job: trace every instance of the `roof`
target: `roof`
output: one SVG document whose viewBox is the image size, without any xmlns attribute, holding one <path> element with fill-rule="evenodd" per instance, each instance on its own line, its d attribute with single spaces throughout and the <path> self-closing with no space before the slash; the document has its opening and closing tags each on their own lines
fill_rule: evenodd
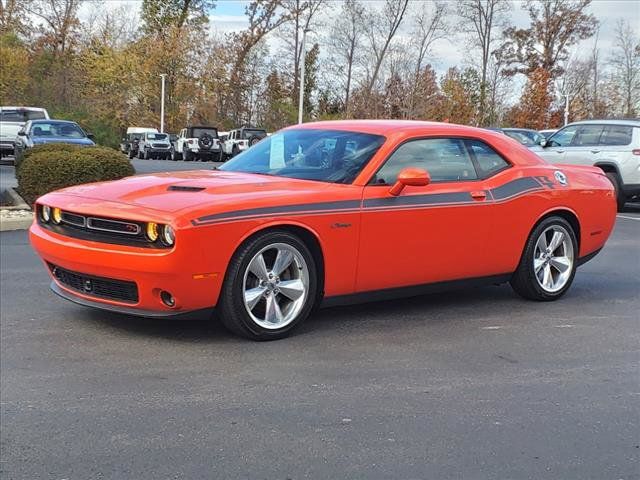
<svg viewBox="0 0 640 480">
<path fill-rule="evenodd" d="M 43 108 L 39 107 L 17 106 L 0 106 L 0 111 L 3 110 L 9 110 L 14 111 L 12 110 L 27 111 L 40 111 L 42 112 L 47 111 Z"/>
<path fill-rule="evenodd" d="M 573 122 L 567 125 L 599 124 L 614 125 L 624 125 L 640 127 L 640 120 L 636 119 L 604 119 L 600 120 L 596 119 L 586 120 L 581 121 Z"/>
<path fill-rule="evenodd" d="M 35 120 L 31 120 L 32 125 L 33 124 L 42 123 L 62 123 L 73 124 L 77 124 L 77 122 L 67 120 L 49 119 L 37 119 Z"/>
<path fill-rule="evenodd" d="M 392 133 L 403 132 L 409 133 L 414 132 L 424 132 L 425 128 L 437 132 L 445 132 L 449 134 L 471 135 L 476 136 L 481 132 L 485 135 L 489 130 L 479 128 L 449 123 L 409 120 L 336 120 L 334 121 L 324 121 L 305 123 L 288 127 L 289 128 L 318 129 L 330 129 L 352 131 L 382 135 L 388 135 Z"/>
</svg>

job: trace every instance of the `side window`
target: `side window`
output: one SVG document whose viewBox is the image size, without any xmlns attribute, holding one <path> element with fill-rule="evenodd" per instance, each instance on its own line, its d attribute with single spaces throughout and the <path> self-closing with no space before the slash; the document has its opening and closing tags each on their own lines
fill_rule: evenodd
<svg viewBox="0 0 640 480">
<path fill-rule="evenodd" d="M 472 161 L 462 139 L 435 138 L 410 141 L 401 145 L 386 162 L 375 176 L 374 183 L 391 185 L 395 183 L 399 172 L 405 168 L 412 167 L 422 168 L 429 172 L 433 182 L 472 180 L 477 179 L 477 175 Z"/>
<path fill-rule="evenodd" d="M 630 144 L 632 140 L 633 127 L 629 126 L 615 125 L 611 125 L 606 127 L 600 139 L 600 145 L 615 146 L 625 146 Z"/>
<path fill-rule="evenodd" d="M 603 125 L 584 125 L 579 128 L 573 141 L 571 146 L 594 146 L 599 145 L 601 135 L 603 131 Z"/>
<path fill-rule="evenodd" d="M 555 146 L 553 147 L 562 146 L 566 146 L 570 145 L 573 138 L 579 126 L 575 125 L 564 128 L 560 130 L 554 134 L 549 138 L 549 146 Z"/>
<path fill-rule="evenodd" d="M 485 143 L 477 140 L 468 140 L 467 144 L 476 160 L 480 170 L 480 175 L 486 178 L 510 166 L 511 165 Z"/>
</svg>

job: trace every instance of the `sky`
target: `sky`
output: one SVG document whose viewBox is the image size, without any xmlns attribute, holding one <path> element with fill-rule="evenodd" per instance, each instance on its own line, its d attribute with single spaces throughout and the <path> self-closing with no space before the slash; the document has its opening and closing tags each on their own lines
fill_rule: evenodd
<svg viewBox="0 0 640 480">
<path fill-rule="evenodd" d="M 640 30 L 640 0 L 594 0 L 588 8 L 600 22 L 600 31 L 598 39 L 598 44 L 601 54 L 606 57 L 612 48 L 614 36 L 614 29 L 617 19 L 624 18 Z M 215 7 L 210 16 L 210 27 L 213 33 L 224 34 L 240 30 L 248 26 L 244 11 L 248 1 L 230 0 L 218 0 Z M 450 67 L 456 65 L 464 65 L 468 57 L 468 53 L 461 46 L 460 39 L 452 35 L 450 39 L 443 39 L 436 42 L 433 48 L 433 57 L 429 59 L 438 72 L 443 72 Z M 512 0 L 513 7 L 510 14 L 510 22 L 518 27 L 527 27 L 529 23 L 528 13 L 522 7 L 523 2 L 518 0 Z M 140 10 L 141 0 L 106 0 L 107 8 L 116 8 L 126 4 L 134 13 Z M 593 46 L 594 38 L 582 42 L 573 48 L 572 56 L 579 56 L 590 51 Z M 330 26 L 332 17 L 339 11 L 339 0 L 329 0 L 329 2 L 336 4 L 336 8 L 328 8 L 322 20 Z M 368 8 L 378 8 L 384 3 L 380 0 L 362 0 Z M 318 28 L 318 32 L 310 32 L 309 42 L 317 41 L 325 32 Z M 81 18 L 86 15 L 96 2 L 85 3 L 80 13 Z M 279 40 L 272 33 L 270 41 L 274 47 Z M 399 35 L 409 35 L 408 26 L 405 31 L 399 31 Z M 454 0 L 448 0 L 452 7 L 455 7 Z"/>
</svg>

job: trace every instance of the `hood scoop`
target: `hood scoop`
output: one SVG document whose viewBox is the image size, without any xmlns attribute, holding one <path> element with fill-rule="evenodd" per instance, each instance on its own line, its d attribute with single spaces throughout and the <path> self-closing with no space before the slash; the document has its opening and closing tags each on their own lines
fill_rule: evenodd
<svg viewBox="0 0 640 480">
<path fill-rule="evenodd" d="M 199 192 L 205 190 L 205 187 L 189 186 L 176 185 L 172 185 L 167 188 L 168 191 L 190 192 Z"/>
</svg>

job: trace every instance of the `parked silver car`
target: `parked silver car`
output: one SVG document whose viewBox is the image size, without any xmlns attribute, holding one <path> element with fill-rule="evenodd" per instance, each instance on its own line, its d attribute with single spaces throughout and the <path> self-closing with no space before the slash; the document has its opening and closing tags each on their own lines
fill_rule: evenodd
<svg viewBox="0 0 640 480">
<path fill-rule="evenodd" d="M 541 149 L 536 149 L 536 153 L 551 163 L 556 163 L 598 166 L 603 170 L 615 186 L 619 210 L 632 197 L 640 195 L 640 120 L 593 120 L 571 123 L 557 131 L 541 144 Z"/>
</svg>

